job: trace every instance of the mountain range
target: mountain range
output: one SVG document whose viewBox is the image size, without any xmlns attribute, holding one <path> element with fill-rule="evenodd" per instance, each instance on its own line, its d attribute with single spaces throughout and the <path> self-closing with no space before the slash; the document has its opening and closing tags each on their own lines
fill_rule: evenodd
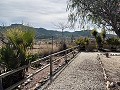
<svg viewBox="0 0 120 90">
<path fill-rule="evenodd" d="M 55 37 L 53 38 L 58 38 L 62 36 L 62 32 L 61 31 L 49 30 L 48 30 L 44 28 L 34 28 L 34 30 L 36 34 L 36 38 L 39 39 L 47 39 L 52 37 L 53 36 Z M 73 36 L 77 38 L 80 37 L 91 37 L 89 38 L 93 37 L 91 34 L 91 30 L 83 30 L 79 31 L 73 31 L 75 32 L 64 31 L 63 34 L 64 37 L 69 38 L 73 37 Z M 20 24 L 12 24 L 9 26 L 0 26 L 0 32 L 3 32 L 7 29 L 18 27 L 22 27 L 25 28 L 23 27 L 30 29 L 28 28 L 32 28 L 31 27 Z M 112 34 L 107 34 L 108 37 L 116 36 Z"/>
</svg>

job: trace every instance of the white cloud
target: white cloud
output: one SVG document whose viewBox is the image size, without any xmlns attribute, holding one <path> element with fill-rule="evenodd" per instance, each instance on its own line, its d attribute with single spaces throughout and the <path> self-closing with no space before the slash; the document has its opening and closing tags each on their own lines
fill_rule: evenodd
<svg viewBox="0 0 120 90">
<path fill-rule="evenodd" d="M 68 0 L 4 0 L 0 1 L 0 23 L 4 23 L 4 22 L 9 24 L 12 23 L 18 23 L 24 21 L 25 23 L 29 23 L 28 22 L 34 26 L 38 27 L 51 28 L 51 30 L 53 26 L 50 24 L 53 22 L 59 22 L 60 20 L 65 21 L 67 20 L 67 17 L 68 13 L 66 11 L 66 5 L 67 7 L 66 1 Z"/>
</svg>

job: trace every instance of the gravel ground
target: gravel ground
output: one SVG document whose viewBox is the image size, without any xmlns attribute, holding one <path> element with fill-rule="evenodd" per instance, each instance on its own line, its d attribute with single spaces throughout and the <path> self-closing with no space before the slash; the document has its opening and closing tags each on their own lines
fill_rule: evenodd
<svg viewBox="0 0 120 90">
<path fill-rule="evenodd" d="M 107 77 L 108 75 L 108 80 L 112 82 L 120 82 L 120 56 L 110 56 L 109 58 L 105 58 L 107 57 L 105 55 L 101 55 L 100 57 L 104 67 L 106 71 Z M 116 86 L 115 88 L 111 89 L 112 90 L 120 90 L 120 86 Z M 119 54 L 120 55 L 120 53 L 109 53 L 112 54 Z"/>
<path fill-rule="evenodd" d="M 55 80 L 55 81 L 51 83 L 46 90 L 106 90 L 105 85 L 105 83 L 103 77 L 102 70 L 99 64 L 99 63 L 96 58 L 97 57 L 97 53 L 87 53 L 83 52 L 79 54 L 78 57 L 73 60 L 65 69 Z"/>
</svg>

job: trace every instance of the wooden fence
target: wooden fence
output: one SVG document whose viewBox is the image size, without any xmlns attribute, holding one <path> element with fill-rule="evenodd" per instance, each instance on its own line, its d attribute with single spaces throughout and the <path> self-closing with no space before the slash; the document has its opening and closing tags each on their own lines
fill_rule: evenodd
<svg viewBox="0 0 120 90">
<path fill-rule="evenodd" d="M 39 64 L 41 60 L 45 60 L 45 59 L 49 58 L 49 62 L 50 61 L 48 64 L 34 72 L 22 80 L 5 89 L 6 90 L 11 90 L 18 86 L 19 85 L 20 85 L 25 82 L 25 81 L 29 79 L 35 75 L 43 70 L 48 67 L 50 67 L 50 73 L 49 71 L 50 77 L 50 79 L 53 75 L 53 70 L 52 66 L 53 68 L 53 63 L 57 62 L 59 60 L 64 58 L 64 61 L 67 65 L 67 62 L 69 62 L 68 58 L 70 55 L 71 53 L 73 59 L 76 55 L 77 55 L 79 46 L 75 46 L 75 47 L 64 50 L 53 54 L 47 56 L 43 58 L 42 58 L 30 63 L 29 65 L 26 65 L 11 71 L 4 73 L 0 75 L 0 90 L 4 90 L 2 84 L 2 79 L 5 78 L 5 77 L 15 73 L 21 70 L 23 70 L 27 68 L 29 68 L 33 65 L 35 64 Z M 53 57 L 58 55 L 62 53 L 65 53 L 58 59 L 53 61 L 52 57 L 53 59 Z"/>
</svg>

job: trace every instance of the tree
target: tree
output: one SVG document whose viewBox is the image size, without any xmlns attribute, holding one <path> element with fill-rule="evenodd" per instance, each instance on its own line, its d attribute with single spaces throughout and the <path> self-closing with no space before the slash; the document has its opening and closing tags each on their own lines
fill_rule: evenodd
<svg viewBox="0 0 120 90">
<path fill-rule="evenodd" d="M 65 29 L 69 28 L 70 27 L 67 23 L 59 22 L 58 24 L 54 24 L 54 25 L 57 29 L 61 29 L 62 31 L 62 36 L 61 40 L 62 38 L 61 43 L 61 50 L 63 50 L 67 48 L 66 44 L 65 43 L 65 39 L 63 34 Z"/>
<path fill-rule="evenodd" d="M 64 30 L 70 27 L 68 24 L 61 22 L 57 23 L 59 24 L 54 24 L 54 25 L 57 29 L 61 29 L 62 31 L 62 42 L 63 40 L 64 35 L 63 34 Z"/>
<path fill-rule="evenodd" d="M 85 20 L 92 21 L 94 23 L 99 25 L 99 26 L 103 25 L 101 26 L 106 26 L 107 28 L 111 28 L 111 30 L 113 30 L 120 38 L 120 0 L 68 0 L 68 4 L 67 8 L 70 12 L 69 17 L 69 19 L 71 23 L 75 23 L 78 20 L 87 21 Z"/>
</svg>

